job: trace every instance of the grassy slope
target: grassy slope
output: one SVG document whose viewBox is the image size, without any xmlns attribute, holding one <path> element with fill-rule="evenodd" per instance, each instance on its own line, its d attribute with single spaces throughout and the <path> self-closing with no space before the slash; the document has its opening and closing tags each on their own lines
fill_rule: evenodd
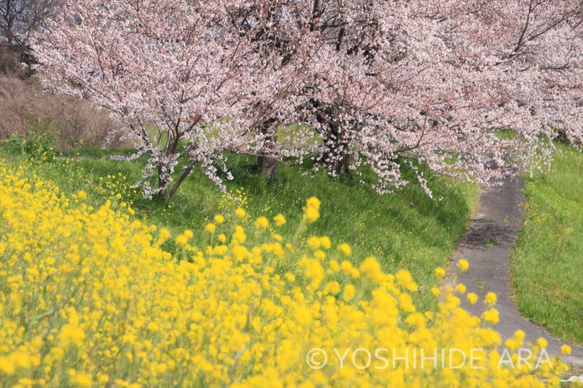
<svg viewBox="0 0 583 388">
<path fill-rule="evenodd" d="M 445 197 L 442 202 L 430 200 L 419 187 L 412 183 L 396 194 L 380 196 L 369 187 L 338 179 L 331 179 L 323 174 L 303 176 L 305 171 L 301 166 L 280 165 L 278 181 L 274 182 L 267 181 L 253 173 L 253 157 L 231 155 L 228 163 L 236 179 L 228 184 L 228 191 L 245 193 L 248 211 L 254 216 L 284 214 L 288 220 L 282 234 L 289 236 L 293 234 L 301 216 L 301 209 L 308 197 L 316 196 L 322 200 L 322 217 L 314 226 L 316 235 L 329 235 L 334 243 L 347 242 L 353 247 L 353 259 L 356 263 L 370 255 L 377 257 L 387 271 L 393 272 L 401 268 L 408 268 L 422 287 L 416 302 L 422 305 L 434 300 L 429 290 L 436 283 L 432 273 L 435 267 L 445 265 L 463 233 L 478 195 L 478 189 L 475 185 L 448 182 L 442 178 L 429 180 L 436 198 Z M 233 211 L 237 204 L 227 199 L 202 173 L 196 173 L 185 182 L 168 207 L 165 203 L 147 201 L 130 191 L 124 192 L 124 197 L 132 201 L 138 216 L 150 223 L 169 227 L 175 234 L 187 228 L 195 232 L 195 240 L 201 245 L 204 238 L 203 227 L 215 214 Z M 133 183 L 140 175 L 140 163 L 104 159 L 59 160 L 49 166 L 39 169 L 37 173 L 56 181 L 65 192 L 86 191 L 94 205 L 102 203 L 118 189 L 106 187 L 116 180 L 106 177 L 120 174 Z"/>
<path fill-rule="evenodd" d="M 524 229 L 512 263 L 512 281 L 515 288 L 516 300 L 523 314 L 545 327 L 552 333 L 572 342 L 583 344 L 583 154 L 566 147 L 561 147 L 564 152 L 563 156 L 557 156 L 553 172 L 546 176 L 536 176 L 532 179 L 525 178 L 526 182 L 525 192 L 527 196 L 528 211 Z"/>
</svg>

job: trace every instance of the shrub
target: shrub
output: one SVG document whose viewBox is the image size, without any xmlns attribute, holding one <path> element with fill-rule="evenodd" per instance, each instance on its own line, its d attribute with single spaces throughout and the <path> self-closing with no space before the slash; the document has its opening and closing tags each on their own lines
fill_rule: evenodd
<svg viewBox="0 0 583 388">
<path fill-rule="evenodd" d="M 39 180 L 31 167 L 12 169 L 0 164 L 0 377 L 6 385 L 25 384 L 56 386 L 274 386 L 477 386 L 543 386 L 546 381 L 558 386 L 558 374 L 567 368 L 554 358 L 537 369 L 498 367 L 502 355 L 495 350 L 501 343 L 500 335 L 490 327 L 498 318 L 493 307 L 480 319 L 459 308 L 465 288 L 447 289 L 433 311 L 418 311 L 410 297 L 419 287 L 406 270 L 386 275 L 374 258 L 365 259 L 358 268 L 345 259 L 352 253 L 348 244 L 336 245 L 324 235 L 299 239 L 320 214 L 320 203 L 315 197 L 308 200 L 296 238 L 286 242 L 277 231 L 286 221 L 284 216 L 251 218 L 243 208 L 217 217 L 199 231 L 207 235 L 208 245 L 199 247 L 188 244 L 195 232 L 187 230 L 174 238 L 167 229 L 146 225 L 132 217 L 133 211 L 117 196 L 95 210 L 82 191 L 70 197 L 61 194 L 52 182 Z M 353 365 L 367 364 L 362 353 L 341 367 L 332 349 L 382 348 L 394 349 L 399 357 L 408 349 L 459 349 L 468 353 L 471 348 L 484 348 L 488 357 L 477 363 L 481 370 L 466 364 L 459 368 L 412 368 L 399 361 L 396 367 L 359 369 Z M 305 360 L 323 362 L 308 352 L 315 347 L 329 350 L 329 364 L 319 370 L 310 368 Z M 516 363 L 518 346 L 522 345 L 523 333 L 506 343 Z M 169 241 L 177 247 L 175 256 L 162 249 Z M 543 340 L 530 348 L 537 355 L 545 345 Z M 491 306 L 496 300 L 492 293 L 483 301 Z M 389 353 L 385 356 L 389 364 L 396 361 Z"/>
<path fill-rule="evenodd" d="M 23 66 L 20 61 L 20 55 L 19 50 L 15 47 L 7 43 L 0 43 L 0 76 L 6 76 L 18 78 L 22 79 L 26 78 L 28 74 L 27 70 Z"/>
<path fill-rule="evenodd" d="M 0 139 L 6 139 L 15 132 L 26 139 L 32 129 L 36 136 L 42 135 L 48 138 L 54 138 L 56 149 L 61 150 L 90 147 L 100 147 L 108 142 L 112 146 L 120 146 L 121 125 L 110 118 L 108 113 L 95 107 L 90 103 L 76 99 L 43 93 L 37 78 L 23 80 L 12 77 L 0 77 L 0 134 Z"/>
<path fill-rule="evenodd" d="M 10 155 L 24 155 L 24 148 L 25 142 L 17 133 L 13 133 L 2 145 L 2 149 L 3 153 Z"/>
</svg>

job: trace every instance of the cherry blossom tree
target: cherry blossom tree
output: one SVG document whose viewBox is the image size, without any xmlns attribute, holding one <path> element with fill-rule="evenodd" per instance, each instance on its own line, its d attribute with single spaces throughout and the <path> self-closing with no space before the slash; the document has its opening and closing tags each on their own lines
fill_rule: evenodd
<svg viewBox="0 0 583 388">
<path fill-rule="evenodd" d="M 313 66 L 312 105 L 307 110 L 307 117 L 313 113 L 311 125 L 316 128 L 322 139 L 320 152 L 316 158 L 318 165 L 324 166 L 330 175 L 345 174 L 350 171 L 358 173 L 362 165 L 366 165 L 376 173 L 378 180 L 373 186 L 382 194 L 408 183 L 402 178 L 401 167 L 404 163 L 417 171 L 420 163 L 428 164 L 433 170 L 468 179 L 484 182 L 503 171 L 503 163 L 498 163 L 499 168 L 486 168 L 485 162 L 493 158 L 502 159 L 502 150 L 498 137 L 488 132 L 492 127 L 484 128 L 483 109 L 498 104 L 499 93 L 475 86 L 492 74 L 482 72 L 460 72 L 457 68 L 460 60 L 448 46 L 447 35 L 438 19 L 427 13 L 426 2 L 381 2 L 377 1 L 347 2 L 320 2 L 321 9 L 315 10 L 314 25 L 327 45 L 318 54 Z M 418 171 L 417 180 L 430 193 L 422 173 Z"/>
<path fill-rule="evenodd" d="M 249 126 L 242 112 L 249 104 L 252 77 L 248 70 L 258 66 L 256 51 L 245 37 L 227 21 L 230 2 L 179 1 L 123 1 L 85 0 L 81 1 L 64 1 L 57 18 L 41 33 L 35 36 L 33 47 L 47 75 L 48 84 L 62 93 L 87 99 L 108 110 L 130 129 L 129 133 L 139 151 L 134 157 L 149 154 L 149 161 L 144 171 L 143 182 L 146 196 L 159 195 L 169 199 L 196 166 L 201 166 L 210 178 L 220 184 L 218 169 L 226 170 L 222 157 L 224 150 L 240 148 L 245 139 L 241 131 Z M 157 174 L 157 184 L 152 186 L 149 177 Z M 173 174 L 178 164 L 183 169 L 177 174 Z"/>
<path fill-rule="evenodd" d="M 171 197 L 193 169 L 200 165 L 211 179 L 221 185 L 218 169 L 225 170 L 224 151 L 258 154 L 260 171 L 273 178 L 277 160 L 292 157 L 300 163 L 310 157 L 331 175 L 360 175 L 366 167 L 376 174 L 375 189 L 385 194 L 408 183 L 401 172 L 404 165 L 413 170 L 419 184 L 431 195 L 421 164 L 435 172 L 484 184 L 514 172 L 548 165 L 550 140 L 560 133 L 573 142 L 582 142 L 583 5 L 580 0 L 498 0 L 487 2 L 475 0 L 359 0 L 239 1 L 204 2 L 199 0 L 144 1 L 128 0 L 67 0 L 55 22 L 32 44 L 48 75 L 49 84 L 61 92 L 82 97 L 110 110 L 129 128 L 141 154 L 151 154 L 144 176 L 147 194 Z M 150 175 L 159 178 L 156 187 L 150 187 Z M 499 129 L 510 128 L 510 136 L 500 136 Z"/>
<path fill-rule="evenodd" d="M 180 185 L 197 166 L 202 166 L 209 177 L 220 186 L 219 169 L 226 171 L 224 151 L 251 153 L 272 161 L 287 154 L 274 145 L 278 126 L 297 121 L 296 107 L 303 104 L 306 97 L 302 92 L 311 56 L 317 43 L 313 41 L 304 16 L 297 13 L 299 3 L 252 1 L 225 1 L 214 3 L 190 0 L 159 1 L 113 1 L 85 0 L 81 1 L 65 1 L 57 19 L 44 31 L 36 36 L 34 46 L 48 76 L 48 85 L 64 93 L 87 99 L 108 109 L 128 127 L 139 151 L 135 156 L 151 155 L 142 180 L 148 196 L 159 194 L 167 198 L 172 197 Z M 156 173 L 158 178 L 157 187 L 152 187 L 149 178 Z M 175 168 L 179 163 L 183 172 L 175 175 Z"/>
<path fill-rule="evenodd" d="M 581 134 L 581 54 L 583 50 L 581 27 L 581 2 L 507 0 L 491 2 L 455 1 L 401 1 L 320 2 L 319 21 L 323 38 L 329 42 L 328 51 L 318 58 L 320 63 L 314 66 L 316 85 L 314 93 L 316 126 L 324 140 L 318 158 L 332 175 L 357 170 L 366 163 L 380 178 L 375 186 L 379 192 L 387 192 L 406 183 L 401 176 L 401 166 L 406 163 L 416 171 L 421 162 L 434 171 L 488 185 L 496 178 L 529 168 L 548 165 L 550 153 L 541 140 L 554 137 L 553 128 L 562 128 L 574 142 Z M 512 128 L 512 139 L 499 137 L 500 128 Z M 425 178 L 419 172 L 416 179 L 429 194 Z"/>
<path fill-rule="evenodd" d="M 302 139 L 306 137 L 299 131 L 295 131 L 293 138 L 286 139 L 286 143 L 295 143 L 299 147 L 287 147 L 283 149 L 277 144 L 278 130 L 281 126 L 302 122 L 297 109 L 306 104 L 309 97 L 305 90 L 310 83 L 310 68 L 314 55 L 323 43 L 309 27 L 311 16 L 311 0 L 283 2 L 256 0 L 241 2 L 230 10 L 230 19 L 233 25 L 242 32 L 259 57 L 259 69 L 247 69 L 253 79 L 249 92 L 254 98 L 245 109 L 246 114 L 253 118 L 247 132 L 253 136 L 253 142 L 249 143 L 247 148 L 239 151 L 258 155 L 258 172 L 273 180 L 277 171 L 277 160 L 284 156 L 299 156 L 303 147 Z"/>
<path fill-rule="evenodd" d="M 515 139 L 511 142 L 501 142 L 510 157 L 508 165 L 523 170 L 548 166 L 550 159 L 549 148 L 541 148 L 541 138 L 554 138 L 558 131 L 575 144 L 581 143 L 581 97 L 583 93 L 581 80 L 583 43 L 583 3 L 579 1 L 560 1 L 509 0 L 505 1 L 465 3 L 462 8 L 459 1 L 437 2 L 436 13 L 441 15 L 449 33 L 449 44 L 459 58 L 468 59 L 482 73 L 497 84 L 488 83 L 489 90 L 496 90 L 500 97 L 498 104 L 487 107 L 489 121 L 494 128 L 512 128 Z"/>
</svg>

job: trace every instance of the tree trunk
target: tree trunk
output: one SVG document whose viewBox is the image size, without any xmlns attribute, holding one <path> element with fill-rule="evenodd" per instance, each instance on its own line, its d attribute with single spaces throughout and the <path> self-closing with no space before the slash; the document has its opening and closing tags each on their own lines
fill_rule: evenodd
<svg viewBox="0 0 583 388">
<path fill-rule="evenodd" d="M 160 167 L 158 167 L 158 181 L 159 187 L 164 188 L 159 191 L 158 196 L 161 200 L 162 199 L 167 202 L 170 201 L 186 178 L 191 174 L 195 166 L 191 165 L 185 167 L 178 179 L 174 181 L 174 184 L 168 181 L 166 177 L 161 173 Z"/>
<path fill-rule="evenodd" d="M 263 123 L 260 129 L 261 133 L 265 138 L 264 149 L 260 151 L 264 154 L 258 156 L 257 161 L 257 172 L 263 176 L 270 180 L 274 180 L 277 178 L 278 158 L 271 156 L 276 154 L 278 146 L 277 143 L 277 131 L 273 129 L 275 122 L 272 118 Z"/>
<path fill-rule="evenodd" d="M 350 172 L 349 168 L 350 162 L 350 156 L 348 152 L 348 146 L 343 144 L 341 147 L 341 154 L 336 161 L 334 165 L 334 171 L 336 175 L 350 176 Z"/>
<path fill-rule="evenodd" d="M 347 145 L 337 144 L 338 148 L 334 148 L 329 150 L 324 153 L 323 157 L 325 168 L 329 175 L 334 176 L 350 176 L 350 172 L 349 168 L 350 162 L 350 157 Z"/>
<path fill-rule="evenodd" d="M 170 183 L 167 176 L 162 171 L 162 166 L 158 164 L 157 168 L 158 187 L 161 190 L 157 193 L 156 197 L 160 199 L 160 200 L 167 201 L 171 198 L 169 198 Z"/>
<path fill-rule="evenodd" d="M 332 176 L 350 176 L 350 169 L 349 171 L 350 161 L 349 144 L 348 140 L 343 138 L 341 130 L 335 122 L 328 122 L 328 131 L 323 134 L 323 141 L 325 148 L 321 157 L 320 156 L 320 161 L 325 167 L 328 174 Z"/>
<path fill-rule="evenodd" d="M 259 174 L 265 177 L 270 180 L 275 180 L 277 177 L 277 159 L 272 158 L 264 156 L 258 156 L 257 163 L 257 170 Z"/>
</svg>

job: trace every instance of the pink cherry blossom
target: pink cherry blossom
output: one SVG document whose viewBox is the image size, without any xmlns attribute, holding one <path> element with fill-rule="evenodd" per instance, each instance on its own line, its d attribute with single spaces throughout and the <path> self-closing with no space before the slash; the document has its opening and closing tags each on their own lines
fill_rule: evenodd
<svg viewBox="0 0 583 388">
<path fill-rule="evenodd" d="M 583 141 L 583 3 L 579 0 L 440 0 L 380 1 L 301 0 L 297 1 L 223 0 L 215 3 L 196 0 L 64 0 L 57 18 L 33 38 L 32 45 L 46 75 L 48 85 L 62 93 L 85 98 L 106 109 L 127 126 L 140 155 L 150 154 L 143 181 L 147 196 L 158 194 L 170 197 L 195 168 L 203 168 L 208 177 L 221 186 L 220 170 L 226 171 L 225 151 L 253 154 L 277 159 L 291 158 L 300 163 L 312 157 L 316 169 L 324 168 L 330 175 L 344 174 L 361 175 L 366 167 L 375 174 L 374 188 L 380 193 L 389 193 L 408 183 L 401 170 L 405 167 L 414 172 L 417 184 L 432 196 L 422 165 L 437 173 L 486 184 L 511 173 L 549 167 L 553 139 L 559 134 L 576 144 Z M 498 136 L 499 129 L 511 129 L 512 136 Z"/>
</svg>

